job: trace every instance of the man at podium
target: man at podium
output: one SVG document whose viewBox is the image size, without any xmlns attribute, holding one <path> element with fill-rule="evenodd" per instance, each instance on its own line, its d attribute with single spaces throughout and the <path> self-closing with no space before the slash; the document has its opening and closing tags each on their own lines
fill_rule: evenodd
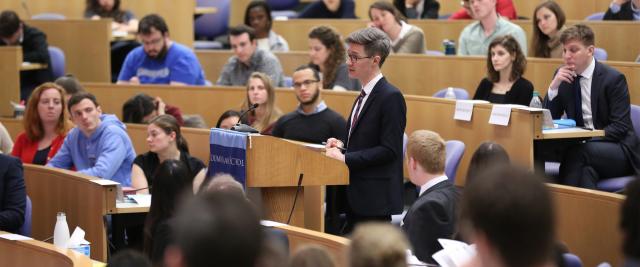
<svg viewBox="0 0 640 267">
<path fill-rule="evenodd" d="M 391 48 L 391 42 L 385 33 L 375 28 L 365 28 L 350 34 L 346 41 L 349 45 L 347 62 L 350 77 L 359 80 L 363 87 L 353 106 L 348 122 L 346 138 L 339 139 L 333 138 L 328 139 L 326 145 L 326 155 L 344 162 L 349 169 L 349 185 L 347 189 L 348 208 L 347 213 L 347 222 L 343 234 L 349 234 L 358 223 L 368 221 L 391 221 L 391 215 L 401 213 L 403 206 L 403 177 L 402 156 L 403 136 L 406 124 L 406 105 L 402 93 L 385 79 L 381 72 L 381 68 Z"/>
</svg>

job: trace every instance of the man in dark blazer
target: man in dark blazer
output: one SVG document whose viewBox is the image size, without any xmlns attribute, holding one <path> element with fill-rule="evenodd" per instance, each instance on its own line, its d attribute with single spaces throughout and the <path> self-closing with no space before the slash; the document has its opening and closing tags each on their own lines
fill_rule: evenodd
<svg viewBox="0 0 640 267">
<path fill-rule="evenodd" d="M 19 159 L 6 155 L 0 154 L 0 230 L 14 233 L 18 233 L 18 231 L 24 222 L 24 216 L 26 204 L 26 190 L 24 181 L 22 164 Z"/>
<path fill-rule="evenodd" d="M 436 263 L 431 256 L 442 248 L 436 239 L 440 238 L 451 238 L 455 229 L 456 205 L 459 195 L 456 189 L 444 173 L 446 156 L 446 146 L 444 141 L 437 133 L 426 130 L 417 130 L 410 135 L 407 145 L 407 168 L 411 182 L 419 188 L 419 197 L 407 212 L 403 220 L 402 228 L 407 235 L 413 249 L 413 253 L 421 262 Z"/>
<path fill-rule="evenodd" d="M 347 123 L 347 136 L 340 139 L 333 138 L 327 139 L 327 156 L 343 161 L 349 167 L 349 184 L 347 188 L 348 209 L 347 214 L 347 222 L 344 233 L 349 233 L 357 223 L 368 221 L 390 221 L 391 215 L 401 213 L 403 208 L 403 169 L 402 165 L 403 137 L 406 124 L 406 105 L 402 93 L 382 76 L 380 69 L 391 49 L 391 42 L 385 33 L 375 28 L 366 28 L 350 34 L 346 41 L 349 45 L 348 54 L 348 64 L 349 76 L 360 81 L 364 86 L 354 104 Z M 340 148 L 345 150 L 344 155 Z"/>
<path fill-rule="evenodd" d="M 630 117 L 630 100 L 628 88 L 625 76 L 616 70 L 594 59 L 594 33 L 587 25 L 577 24 L 566 29 L 561 35 L 560 39 L 563 44 L 564 50 L 563 60 L 565 64 L 559 68 L 549 87 L 546 102 L 554 119 L 560 118 L 564 113 L 570 119 L 575 119 L 577 126 L 605 130 L 605 137 L 579 143 L 567 148 L 564 154 L 560 169 L 560 178 L 562 183 L 586 188 L 595 188 L 598 181 L 603 179 L 640 173 L 640 142 L 634 131 Z"/>
<path fill-rule="evenodd" d="M 640 0 L 614 0 L 610 5 L 603 18 L 603 20 L 640 20 Z"/>
<path fill-rule="evenodd" d="M 20 71 L 21 100 L 25 100 L 29 98 L 32 90 L 37 86 L 45 82 L 53 81 L 53 75 L 51 70 L 50 57 L 48 50 L 48 45 L 46 35 L 36 28 L 27 25 L 21 21 L 17 14 L 13 11 L 8 10 L 0 13 L 0 46 L 21 46 L 23 54 L 23 62 L 40 63 L 48 65 L 46 69 L 38 70 Z"/>
</svg>

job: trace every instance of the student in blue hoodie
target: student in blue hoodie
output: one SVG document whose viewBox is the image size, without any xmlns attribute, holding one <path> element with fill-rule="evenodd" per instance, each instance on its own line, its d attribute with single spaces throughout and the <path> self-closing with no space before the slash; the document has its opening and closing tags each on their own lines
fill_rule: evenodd
<svg viewBox="0 0 640 267">
<path fill-rule="evenodd" d="M 114 115 L 108 114 L 103 114 L 95 96 L 89 93 L 83 92 L 72 96 L 68 105 L 72 120 L 76 126 L 67 135 L 62 146 L 54 158 L 50 160 L 47 166 L 69 169 L 73 166 L 79 172 L 85 174 L 115 181 L 125 186 L 130 186 L 131 167 L 136 155 L 130 139 L 127 134 L 125 125 Z"/>
</svg>

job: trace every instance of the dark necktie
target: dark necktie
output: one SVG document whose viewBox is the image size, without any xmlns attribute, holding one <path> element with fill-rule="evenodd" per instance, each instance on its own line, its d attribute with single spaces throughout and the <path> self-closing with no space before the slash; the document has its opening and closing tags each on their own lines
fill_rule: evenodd
<svg viewBox="0 0 640 267">
<path fill-rule="evenodd" d="M 357 99 L 357 102 L 355 112 L 351 123 L 350 132 L 350 134 L 356 124 L 359 117 L 359 113 L 362 103 L 363 99 L 365 98 L 366 94 L 364 90 L 361 90 L 361 92 Z"/>
<path fill-rule="evenodd" d="M 573 83 L 575 99 L 575 116 L 576 126 L 584 126 L 582 107 L 581 90 L 580 80 L 582 77 L 581 75 L 577 75 L 574 80 Z"/>
</svg>

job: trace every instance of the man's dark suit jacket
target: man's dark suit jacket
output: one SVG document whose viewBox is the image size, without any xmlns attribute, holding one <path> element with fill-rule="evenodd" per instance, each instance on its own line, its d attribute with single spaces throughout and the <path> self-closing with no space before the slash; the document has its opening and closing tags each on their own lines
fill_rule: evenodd
<svg viewBox="0 0 640 267">
<path fill-rule="evenodd" d="M 634 19 L 633 14 L 633 12 L 631 8 L 632 1 L 628 1 L 620 6 L 620 9 L 618 13 L 613 13 L 610 8 L 607 10 L 603 18 L 603 20 L 632 20 Z"/>
<path fill-rule="evenodd" d="M 636 174 L 640 174 L 640 141 L 634 131 L 630 117 L 630 100 L 628 88 L 625 76 L 618 71 L 606 65 L 596 61 L 591 86 L 591 104 L 594 128 L 604 130 L 605 134 L 604 141 L 617 142 L 621 144 L 627 158 L 635 170 Z M 563 113 L 567 113 L 567 118 L 572 119 L 576 119 L 575 104 L 575 92 L 571 84 L 563 82 L 558 89 L 558 94 L 554 99 L 547 104 L 550 109 L 553 118 L 557 119 L 561 117 Z"/>
<path fill-rule="evenodd" d="M 401 213 L 403 209 L 403 168 L 402 164 L 403 156 L 403 136 L 406 124 L 406 105 L 402 93 L 383 78 L 378 81 L 361 109 L 359 118 L 351 132 L 350 138 L 345 142 L 347 149 L 345 155 L 345 162 L 349 169 L 349 185 L 347 189 L 348 202 L 351 208 L 356 214 L 364 216 L 382 216 Z M 351 119 L 350 115 L 347 128 L 351 126 Z M 351 114 L 356 105 L 352 106 Z"/>
<path fill-rule="evenodd" d="M 41 70 L 25 71 L 21 71 L 20 75 L 21 81 L 21 90 L 28 90 L 29 92 L 35 87 L 45 82 L 52 81 L 53 77 L 48 49 L 47 37 L 44 33 L 36 28 L 23 24 L 23 40 L 21 44 L 23 55 L 23 62 L 40 63 L 47 64 L 47 69 Z M 4 42 L 0 41 L 0 46 L 7 46 Z M 28 95 L 21 96 L 26 99 Z"/>
<path fill-rule="evenodd" d="M 24 221 L 24 216 L 26 204 L 26 192 L 23 174 L 22 162 L 18 159 L 7 155 L 0 154 L 0 230 L 15 233 L 17 233 Z"/>
</svg>

